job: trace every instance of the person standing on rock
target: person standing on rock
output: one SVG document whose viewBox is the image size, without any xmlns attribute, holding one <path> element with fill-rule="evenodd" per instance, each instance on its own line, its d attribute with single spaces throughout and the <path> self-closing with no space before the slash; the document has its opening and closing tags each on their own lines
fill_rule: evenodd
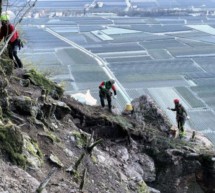
<svg viewBox="0 0 215 193">
<path fill-rule="evenodd" d="M 105 107 L 105 101 L 103 100 L 107 99 L 108 103 L 108 108 L 111 113 L 112 109 L 111 111 L 112 106 L 112 99 L 111 101 L 112 94 L 111 89 L 113 90 L 114 94 L 114 98 L 118 97 L 115 95 L 117 95 L 115 85 L 114 87 L 115 80 L 111 79 L 110 80 L 101 82 L 99 86 L 100 92 L 99 90 L 99 95 L 102 108 L 103 107 Z"/>
<path fill-rule="evenodd" d="M 1 15 L 0 20 L 1 18 L 1 25 L 2 23 L 0 30 L 0 42 L 4 37 L 4 41 L 8 41 L 6 40 L 11 36 L 12 32 L 13 34 L 8 43 L 8 49 L 9 57 L 14 61 L 16 69 L 17 68 L 22 68 L 23 66 L 22 62 L 19 58 L 17 54 L 18 48 L 19 50 L 22 45 L 20 38 L 19 40 L 19 35 L 17 30 L 15 28 L 9 21 L 9 15 L 5 14 L 6 15 Z M 15 62 L 14 60 L 15 58 Z M 14 31 L 15 30 L 15 33 Z"/>
<path fill-rule="evenodd" d="M 181 137 L 185 136 L 184 124 L 185 124 L 186 119 L 189 119 L 189 117 L 186 110 L 185 109 L 182 105 L 181 103 L 180 105 L 179 99 L 174 99 L 175 108 L 172 108 L 168 107 L 169 110 L 176 111 L 176 118 L 177 124 L 179 131 L 179 136 Z"/>
</svg>

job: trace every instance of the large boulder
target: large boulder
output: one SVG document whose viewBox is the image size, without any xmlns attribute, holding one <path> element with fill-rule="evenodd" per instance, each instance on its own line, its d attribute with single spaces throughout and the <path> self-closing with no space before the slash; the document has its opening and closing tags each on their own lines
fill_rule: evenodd
<svg viewBox="0 0 215 193">
<path fill-rule="evenodd" d="M 55 112 L 54 113 L 57 119 L 63 119 L 66 115 L 70 113 L 71 111 L 70 107 L 65 103 L 60 101 L 55 101 L 54 105 L 56 106 Z"/>
<path fill-rule="evenodd" d="M 132 105 L 134 109 L 133 117 L 144 124 L 153 126 L 153 127 L 163 131 L 167 131 L 171 128 L 171 124 L 168 119 L 167 117 L 162 111 L 149 96 L 145 95 L 142 96 L 132 101 Z"/>
<path fill-rule="evenodd" d="M 29 115 L 30 117 L 32 110 L 32 101 L 30 97 L 24 96 L 16 96 L 11 99 L 12 101 L 13 106 L 12 110 L 17 113 L 24 115 Z"/>
</svg>

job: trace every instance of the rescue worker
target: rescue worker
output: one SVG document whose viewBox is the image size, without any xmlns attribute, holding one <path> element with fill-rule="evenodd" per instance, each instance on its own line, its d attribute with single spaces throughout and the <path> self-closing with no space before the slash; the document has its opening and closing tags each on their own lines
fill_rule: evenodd
<svg viewBox="0 0 215 193">
<path fill-rule="evenodd" d="M 5 14 L 6 15 L 1 15 L 0 20 L 2 25 L 0 29 L 0 42 L 4 37 L 4 41 L 6 41 L 10 36 L 13 32 L 15 30 L 16 30 L 12 37 L 11 38 L 8 43 L 8 53 L 10 58 L 14 61 L 15 67 L 16 68 L 22 68 L 23 66 L 22 62 L 19 58 L 17 54 L 18 49 L 20 49 L 20 47 L 21 41 L 20 41 L 18 32 L 13 25 L 9 22 L 9 15 Z M 15 62 L 14 60 L 15 58 Z"/>
<path fill-rule="evenodd" d="M 111 113 L 112 103 L 111 105 L 112 100 L 111 99 L 112 95 L 111 88 L 114 93 L 114 98 L 118 97 L 115 95 L 117 95 L 115 85 L 114 87 L 115 80 L 111 79 L 110 80 L 101 82 L 100 86 L 99 84 L 99 90 L 100 88 L 99 95 L 102 108 L 103 107 L 105 107 L 105 101 L 103 100 L 107 99 L 108 104 L 108 108 Z"/>
<path fill-rule="evenodd" d="M 179 99 L 174 99 L 175 108 L 172 108 L 168 107 L 169 110 L 176 111 L 176 118 L 177 124 L 179 131 L 179 136 L 181 137 L 185 136 L 184 124 L 185 124 L 186 119 L 189 119 L 189 117 L 186 110 L 185 109 L 182 105 L 181 103 L 180 105 Z"/>
</svg>

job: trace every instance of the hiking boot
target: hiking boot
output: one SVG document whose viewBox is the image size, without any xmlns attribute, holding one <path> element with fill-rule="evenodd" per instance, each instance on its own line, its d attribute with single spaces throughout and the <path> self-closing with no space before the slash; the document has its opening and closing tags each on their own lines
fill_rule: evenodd
<svg viewBox="0 0 215 193">
<path fill-rule="evenodd" d="M 186 136 L 186 132 L 184 131 L 180 131 L 179 136 L 181 138 L 182 138 Z"/>
</svg>

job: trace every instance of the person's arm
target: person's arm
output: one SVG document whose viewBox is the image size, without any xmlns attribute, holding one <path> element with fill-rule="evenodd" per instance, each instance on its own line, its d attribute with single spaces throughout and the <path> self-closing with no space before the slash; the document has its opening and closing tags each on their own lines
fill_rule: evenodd
<svg viewBox="0 0 215 193">
<path fill-rule="evenodd" d="M 105 88 L 105 82 L 104 81 L 100 83 L 102 84 L 99 85 L 99 89 L 102 90 L 106 89 Z"/>
<path fill-rule="evenodd" d="M 167 108 L 168 110 L 177 111 L 176 107 L 174 108 L 167 107 L 169 108 Z"/>
<path fill-rule="evenodd" d="M 114 95 L 117 95 L 116 88 L 113 84 L 112 87 L 112 89 L 114 93 Z"/>
</svg>

